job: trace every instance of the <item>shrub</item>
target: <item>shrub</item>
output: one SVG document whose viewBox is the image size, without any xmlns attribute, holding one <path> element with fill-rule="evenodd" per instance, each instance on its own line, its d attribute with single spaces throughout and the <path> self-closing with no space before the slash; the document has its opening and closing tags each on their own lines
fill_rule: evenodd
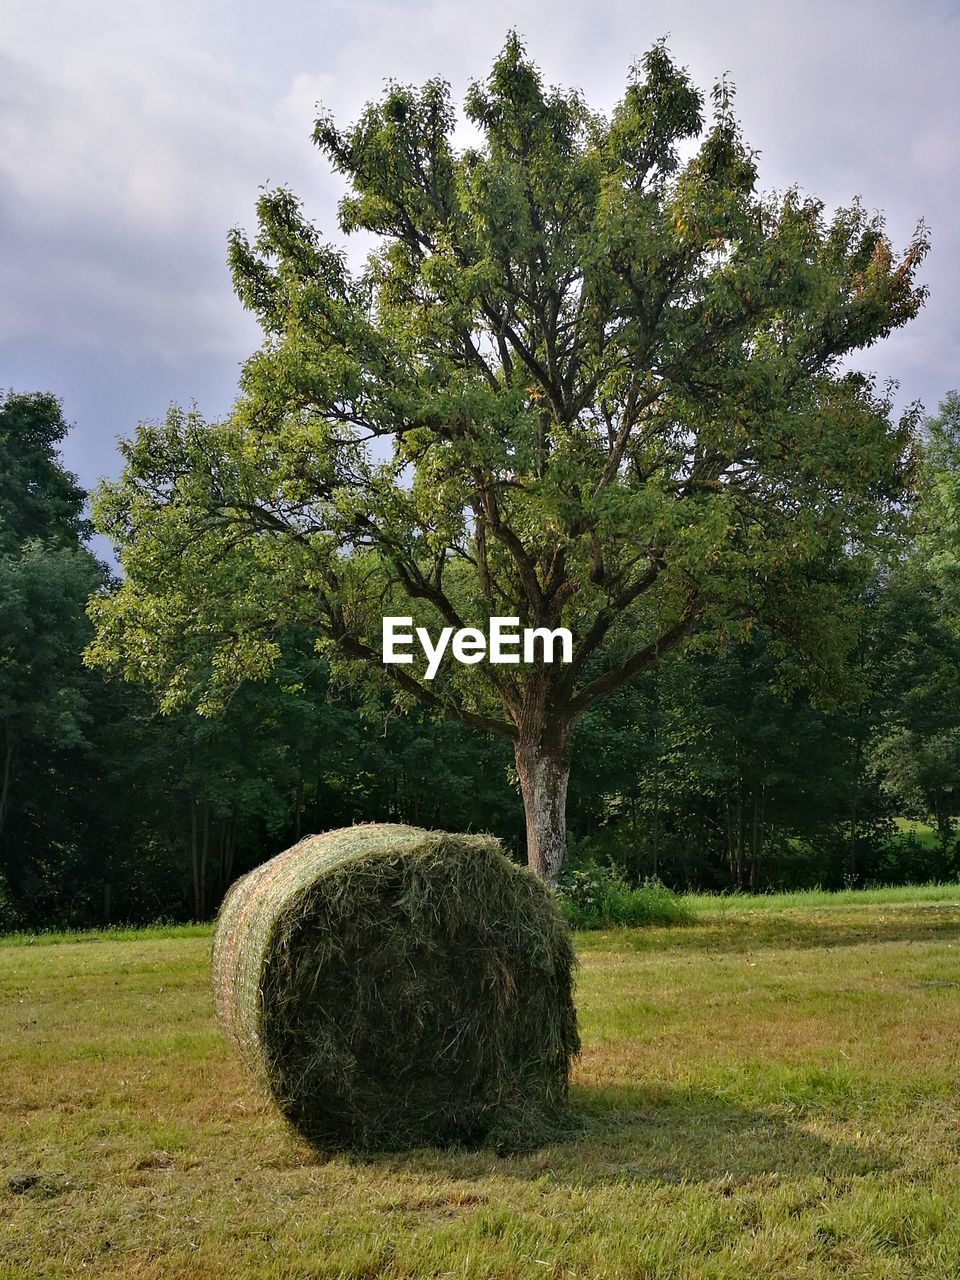
<svg viewBox="0 0 960 1280">
<path fill-rule="evenodd" d="M 638 887 L 631 887 L 618 869 L 596 864 L 589 865 L 566 872 L 559 887 L 558 894 L 564 916 L 574 928 L 585 930 L 598 929 L 617 925 L 626 926 L 665 925 L 691 923 L 693 914 L 680 897 L 655 878 L 645 879 Z"/>
<path fill-rule="evenodd" d="M 531 873 L 507 860 L 491 837 L 450 835 L 397 825 L 369 824 L 313 836 L 256 869 L 232 887 L 221 910 L 214 939 L 213 980 L 218 1012 L 229 1037 L 287 1120 L 309 1141 L 320 1148 L 392 1148 L 455 1142 L 523 1146 L 547 1136 L 563 1114 L 571 1056 L 579 1047 L 571 987 L 575 960 L 570 934 L 551 894 Z"/>
</svg>

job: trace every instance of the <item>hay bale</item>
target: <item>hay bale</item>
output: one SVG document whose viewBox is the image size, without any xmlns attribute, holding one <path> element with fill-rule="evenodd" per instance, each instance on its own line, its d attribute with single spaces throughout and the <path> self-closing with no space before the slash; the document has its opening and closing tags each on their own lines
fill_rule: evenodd
<svg viewBox="0 0 960 1280">
<path fill-rule="evenodd" d="M 571 991 L 575 959 L 569 932 L 548 890 L 529 872 L 505 859 L 493 837 L 444 834 L 394 824 L 368 824 L 309 837 L 237 881 L 224 900 L 214 937 L 213 978 L 216 1005 L 225 1030 L 262 1086 L 298 1132 L 319 1148 L 390 1148 L 456 1142 L 522 1146 L 545 1139 L 563 1113 L 571 1056 L 580 1048 Z"/>
</svg>

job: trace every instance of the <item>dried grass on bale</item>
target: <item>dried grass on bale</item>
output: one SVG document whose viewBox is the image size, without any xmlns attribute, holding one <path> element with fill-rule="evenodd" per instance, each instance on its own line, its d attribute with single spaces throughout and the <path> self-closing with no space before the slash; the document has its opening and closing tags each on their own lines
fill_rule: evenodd
<svg viewBox="0 0 960 1280">
<path fill-rule="evenodd" d="M 221 910 L 214 939 L 213 982 L 219 1017 L 250 1069 L 297 1131 L 318 1148 L 396 1149 L 415 1145 L 457 1142 L 519 1147 L 548 1138 L 564 1112 L 571 1056 L 580 1049 L 571 987 L 575 960 L 569 930 L 546 887 L 531 873 L 507 860 L 491 837 L 454 835 L 389 824 L 368 824 L 309 837 L 234 883 Z"/>
</svg>

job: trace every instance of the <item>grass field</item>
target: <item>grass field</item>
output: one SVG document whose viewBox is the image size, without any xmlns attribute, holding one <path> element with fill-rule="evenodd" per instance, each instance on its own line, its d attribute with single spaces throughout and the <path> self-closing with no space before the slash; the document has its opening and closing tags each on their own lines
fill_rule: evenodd
<svg viewBox="0 0 960 1280">
<path fill-rule="evenodd" d="M 427 1150 L 405 1157 L 323 1159 L 300 1146 L 254 1096 L 217 1032 L 207 985 L 209 937 L 195 927 L 39 946 L 17 939 L 0 949 L 0 1279 L 127 1276 L 292 1280 L 388 1277 L 634 1277 L 732 1280 L 843 1277 L 954 1279 L 960 1272 L 960 885 L 933 890 L 769 899 L 697 900 L 695 926 L 582 935 L 578 997 L 584 1044 L 572 1100 L 580 1131 L 549 1149 L 521 1156 Z"/>
</svg>

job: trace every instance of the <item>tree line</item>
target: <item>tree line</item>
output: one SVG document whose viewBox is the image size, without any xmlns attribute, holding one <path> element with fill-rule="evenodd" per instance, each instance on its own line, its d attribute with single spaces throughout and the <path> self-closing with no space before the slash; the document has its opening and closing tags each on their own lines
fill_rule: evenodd
<svg viewBox="0 0 960 1280">
<path fill-rule="evenodd" d="M 0 403 L 0 918 L 4 928 L 209 917 L 233 877 L 307 833 L 357 821 L 389 818 L 449 829 L 494 831 L 517 857 L 525 857 L 523 805 L 509 744 L 415 707 L 401 714 L 379 684 L 362 689 L 338 676 L 306 630 L 288 630 L 269 676 L 243 681 L 216 716 L 185 707 L 162 714 L 153 691 L 83 664 L 94 631 L 86 607 L 92 593 L 118 589 L 109 569 L 90 551 L 84 492 L 58 459 L 67 428 L 59 402 L 48 394 L 8 394 Z M 851 597 L 859 634 L 831 700 L 785 685 L 773 638 L 761 625 L 679 649 L 582 717 L 573 743 L 568 836 L 569 860 L 613 863 L 634 879 L 655 875 L 670 885 L 718 890 L 907 881 L 958 875 L 956 814 L 960 814 L 960 632 L 957 605 L 957 532 L 960 528 L 960 397 L 952 393 L 924 427 L 911 538 L 896 566 L 878 572 Z M 907 816 L 931 823 L 937 839 L 912 841 L 894 823 Z"/>
</svg>

